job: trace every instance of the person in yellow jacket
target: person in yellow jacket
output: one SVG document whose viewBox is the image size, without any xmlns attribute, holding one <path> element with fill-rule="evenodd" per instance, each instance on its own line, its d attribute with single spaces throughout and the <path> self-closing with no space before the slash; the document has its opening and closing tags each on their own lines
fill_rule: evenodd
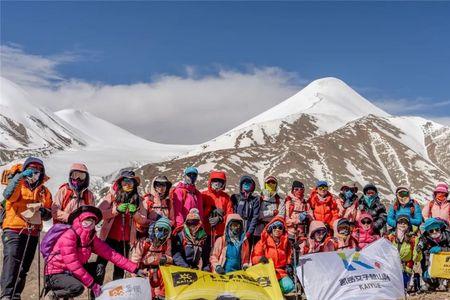
<svg viewBox="0 0 450 300">
<path fill-rule="evenodd" d="M 50 191 L 43 185 L 49 178 L 46 176 L 43 162 L 39 158 L 28 157 L 22 166 L 21 170 L 16 172 L 12 178 L 10 178 L 8 184 L 3 193 L 5 200 L 5 215 L 2 226 L 3 232 L 2 238 L 3 246 L 3 261 L 2 272 L 0 281 L 1 291 L 0 299 L 4 300 L 15 299 L 19 299 L 25 285 L 27 274 L 34 258 L 39 239 L 39 235 L 42 228 L 42 220 L 49 220 L 51 217 L 51 211 L 52 197 Z"/>
<path fill-rule="evenodd" d="M 403 270 L 404 287 L 410 292 L 414 292 L 414 285 L 409 285 L 411 278 L 414 274 L 413 267 L 414 269 L 414 264 L 419 262 L 422 258 L 421 252 L 415 250 L 417 246 L 419 240 L 414 234 L 411 223 L 409 215 L 405 214 L 398 214 L 396 220 L 396 226 L 392 232 L 388 235 L 388 239 L 399 252 L 400 259 L 402 264 Z"/>
</svg>

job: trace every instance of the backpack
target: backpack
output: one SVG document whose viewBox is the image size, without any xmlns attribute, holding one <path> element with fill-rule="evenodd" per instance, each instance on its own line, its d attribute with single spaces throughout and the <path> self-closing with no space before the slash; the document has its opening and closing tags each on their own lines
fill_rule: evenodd
<svg viewBox="0 0 450 300">
<path fill-rule="evenodd" d="M 40 251 L 46 263 L 47 262 L 48 262 L 51 257 L 50 256 L 54 247 L 56 243 L 59 239 L 66 231 L 70 229 L 73 230 L 71 226 L 72 225 L 59 223 L 52 226 L 48 232 L 46 234 L 42 240 L 41 244 L 40 245 Z M 77 243 L 79 243 L 79 238 L 77 234 Z"/>
<path fill-rule="evenodd" d="M 415 199 L 411 199 L 413 200 L 413 204 L 410 207 L 410 213 L 411 217 L 414 217 L 415 209 L 415 205 L 418 204 L 416 200 Z M 399 204 L 397 200 L 396 202 L 395 202 L 393 207 L 395 212 L 397 212 L 399 208 Z M 430 212 L 431 210 L 432 206 L 431 208 L 430 206 Z"/>
<path fill-rule="evenodd" d="M 14 176 L 22 171 L 22 164 L 16 164 L 11 167 L 11 168 L 3 170 L 1 175 L 1 179 L 0 183 L 3 185 L 8 185 L 10 178 L 11 180 Z M 0 229 L 3 225 L 3 222 L 6 216 L 6 199 L 4 199 L 0 204 Z"/>
<path fill-rule="evenodd" d="M 435 200 L 433 200 L 430 202 L 429 211 L 430 217 L 433 217 L 432 212 L 433 207 L 435 203 Z M 449 206 L 449 217 L 450 215 L 450 204 Z"/>
</svg>

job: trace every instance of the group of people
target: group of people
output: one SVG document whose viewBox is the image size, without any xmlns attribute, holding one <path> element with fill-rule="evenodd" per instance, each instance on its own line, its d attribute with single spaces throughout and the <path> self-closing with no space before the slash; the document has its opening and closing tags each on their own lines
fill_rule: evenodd
<svg viewBox="0 0 450 300">
<path fill-rule="evenodd" d="M 303 182 L 295 179 L 287 196 L 283 198 L 278 191 L 278 179 L 272 175 L 265 178 L 263 188 L 258 192 L 255 180 L 249 175 L 241 176 L 238 190 L 232 196 L 226 192 L 227 174 L 222 171 L 211 171 L 206 190 L 200 192 L 197 187 L 198 170 L 191 166 L 184 170 L 182 180 L 174 185 L 162 174 L 152 179 L 147 195 L 140 195 L 141 179 L 131 170 L 122 170 L 106 195 L 97 201 L 89 187 L 89 173 L 86 166 L 78 163 L 71 167 L 67 182 L 61 185 L 54 198 L 44 184 L 48 179 L 43 162 L 30 156 L 22 165 L 14 167 L 6 173 L 3 209 L 3 264 L 1 278 L 1 300 L 20 299 L 38 244 L 43 221 L 53 219 L 53 225 L 42 240 L 40 247 L 45 263 L 45 293 L 55 299 L 68 299 L 79 296 L 88 288 L 93 299 L 100 294 L 108 262 L 114 263 L 113 280 L 124 278 L 125 272 L 149 278 L 153 299 L 164 299 L 164 286 L 159 266 L 172 265 L 224 274 L 238 270 L 244 270 L 253 264 L 273 262 L 281 290 L 286 294 L 297 289 L 294 272 L 301 255 L 345 249 L 361 249 L 384 236 L 398 249 L 403 267 L 405 289 L 409 291 L 434 289 L 447 290 L 447 280 L 431 277 L 428 271 L 430 254 L 450 250 L 450 208 L 448 185 L 442 182 L 437 184 L 432 199 L 423 208 L 412 198 L 408 187 L 398 187 L 395 192 L 395 201 L 386 209 L 374 184 L 367 184 L 360 195 L 354 183 L 341 186 L 339 195 L 333 195 L 327 182 L 320 179 L 307 195 Z M 92 251 L 97 255 L 96 261 L 90 261 Z"/>
</svg>

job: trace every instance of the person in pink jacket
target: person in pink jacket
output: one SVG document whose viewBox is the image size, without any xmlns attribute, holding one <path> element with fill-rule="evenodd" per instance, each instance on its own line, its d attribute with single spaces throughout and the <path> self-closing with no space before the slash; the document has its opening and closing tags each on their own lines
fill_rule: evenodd
<svg viewBox="0 0 450 300">
<path fill-rule="evenodd" d="M 88 205 L 92 206 L 95 205 L 95 201 L 93 193 L 89 189 L 89 185 L 90 177 L 86 165 L 79 163 L 74 163 L 70 169 L 68 182 L 60 186 L 53 200 L 51 209 L 52 213 L 53 223 L 67 223 L 69 215 L 80 206 L 84 205 Z"/>
<path fill-rule="evenodd" d="M 358 244 L 358 249 L 362 249 L 376 240 L 380 239 L 379 235 L 374 233 L 374 225 L 373 218 L 370 214 L 366 213 L 362 213 L 357 221 L 357 226 L 353 234 L 353 236 L 356 240 Z"/>
<path fill-rule="evenodd" d="M 445 182 L 441 182 L 436 185 L 433 195 L 433 200 L 429 201 L 424 207 L 422 211 L 423 216 L 425 220 L 433 217 L 441 219 L 447 223 L 447 225 L 450 225 L 450 202 L 448 198 L 449 193 L 449 189 L 448 184 L 444 183 Z"/>
<path fill-rule="evenodd" d="M 313 220 L 310 224 L 308 235 L 307 239 L 300 245 L 300 251 L 302 255 L 314 253 L 334 251 L 334 244 L 332 239 L 329 235 L 329 231 L 326 226 L 324 222 L 320 221 Z"/>
<path fill-rule="evenodd" d="M 93 264 L 87 264 L 92 252 L 115 264 L 117 266 L 129 272 L 141 275 L 146 275 L 145 271 L 139 269 L 137 265 L 113 250 L 104 242 L 99 239 L 95 233 L 95 225 L 103 218 L 100 210 L 93 206 L 82 206 L 77 209 L 69 216 L 68 221 L 71 227 L 61 234 L 55 243 L 51 252 L 47 259 L 44 271 L 45 275 L 46 289 L 53 299 L 63 298 L 66 299 L 79 296 L 83 293 L 85 287 L 90 288 L 96 297 L 101 294 L 101 286 L 95 282 L 93 276 L 91 275 L 94 271 Z"/>
<path fill-rule="evenodd" d="M 195 167 L 191 166 L 184 170 L 184 176 L 182 181 L 178 183 L 172 192 L 171 196 L 172 200 L 174 213 L 175 223 L 175 228 L 183 225 L 187 215 L 192 208 L 196 208 L 199 212 L 200 218 L 201 216 L 203 222 L 206 221 L 203 212 L 203 206 L 202 197 L 200 191 L 196 188 L 195 184 L 198 176 L 198 171 Z"/>
<path fill-rule="evenodd" d="M 334 222 L 334 235 L 333 239 L 334 245 L 335 250 L 352 249 L 357 248 L 358 244 L 356 238 L 352 236 L 352 229 L 353 227 L 352 222 L 345 218 L 340 218 Z"/>
<path fill-rule="evenodd" d="M 303 183 L 299 181 L 293 181 L 291 191 L 285 198 L 285 206 L 286 210 L 285 215 L 288 236 L 294 246 L 296 242 L 302 239 L 306 238 L 308 231 L 309 224 L 314 218 L 312 209 L 307 200 L 304 196 L 305 188 Z"/>
<path fill-rule="evenodd" d="M 340 190 L 339 197 L 337 200 L 337 204 L 340 217 L 347 219 L 351 223 L 352 227 L 356 224 L 356 219 L 358 211 L 359 202 L 357 193 L 358 189 L 355 183 L 347 184 L 342 186 Z"/>
</svg>

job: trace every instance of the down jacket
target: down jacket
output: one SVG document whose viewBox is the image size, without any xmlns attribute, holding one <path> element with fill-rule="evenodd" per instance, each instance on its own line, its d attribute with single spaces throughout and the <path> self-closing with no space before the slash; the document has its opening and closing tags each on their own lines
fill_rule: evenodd
<svg viewBox="0 0 450 300">
<path fill-rule="evenodd" d="M 354 236 L 358 243 L 358 248 L 362 249 L 371 243 L 379 239 L 381 237 L 375 232 L 374 227 L 374 220 L 372 216 L 368 213 L 362 213 L 357 220 L 357 227 L 354 232 L 353 235 Z M 372 220 L 371 228 L 368 230 L 363 229 L 363 227 L 361 221 L 366 218 Z"/>
<path fill-rule="evenodd" d="M 303 255 L 308 254 L 323 252 L 327 252 L 334 251 L 334 243 L 330 236 L 327 235 L 322 242 L 315 241 L 314 237 L 314 233 L 319 230 L 323 229 L 327 229 L 325 222 L 315 220 L 310 223 L 310 225 L 307 239 L 302 243 L 300 245 L 300 250 Z M 327 231 L 330 232 L 330 230 Z"/>
<path fill-rule="evenodd" d="M 239 193 L 231 195 L 231 199 L 233 206 L 234 212 L 240 215 L 244 221 L 244 229 L 248 236 L 253 235 L 257 225 L 260 208 L 260 201 L 259 196 L 253 194 L 254 190 L 246 197 L 242 191 L 242 186 L 244 181 L 248 180 L 252 181 L 254 187 L 256 184 L 255 182 L 250 176 L 246 175 L 241 177 L 239 184 Z"/>
<path fill-rule="evenodd" d="M 197 208 L 201 217 L 204 218 L 203 209 L 202 195 L 201 194 L 194 185 L 188 185 L 183 182 L 179 182 L 173 190 L 171 194 L 173 206 L 173 210 L 175 221 L 175 228 L 183 225 L 187 215 L 192 208 Z"/>
<path fill-rule="evenodd" d="M 111 262 L 121 268 L 129 272 L 133 273 L 138 269 L 138 265 L 130 261 L 112 249 L 95 235 L 95 231 L 86 232 L 81 225 L 82 221 L 88 218 L 96 217 L 93 213 L 86 212 L 75 218 L 72 227 L 63 233 L 55 244 L 48 260 L 45 271 L 45 275 L 65 273 L 69 273 L 82 282 L 87 287 L 91 287 L 94 283 L 94 279 L 86 270 L 83 265 L 88 262 L 92 252 Z"/>
<path fill-rule="evenodd" d="M 263 231 L 261 235 L 261 239 L 255 246 L 253 250 L 252 257 L 252 264 L 258 264 L 261 257 L 263 256 L 273 261 L 275 268 L 278 281 L 282 278 L 287 276 L 286 267 L 291 263 L 291 259 L 292 247 L 289 241 L 288 236 L 286 230 L 281 237 L 279 244 L 276 244 L 274 240 L 268 231 L 268 227 L 272 224 L 278 221 L 283 223 L 285 227 L 285 220 L 281 217 L 278 216 L 274 218 L 267 224 Z"/>
</svg>

